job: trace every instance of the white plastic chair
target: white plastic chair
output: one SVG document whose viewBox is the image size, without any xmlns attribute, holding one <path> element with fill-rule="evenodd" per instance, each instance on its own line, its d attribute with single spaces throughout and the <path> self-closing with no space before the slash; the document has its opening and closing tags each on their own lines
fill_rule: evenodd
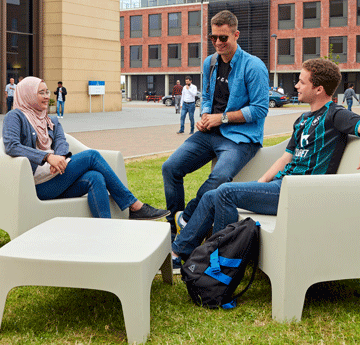
<svg viewBox="0 0 360 345">
<path fill-rule="evenodd" d="M 87 201 L 87 197 L 59 199 L 42 201 L 37 197 L 35 187 L 32 170 L 29 160 L 24 157 L 11 157 L 6 154 L 2 138 L 0 140 L 0 228 L 8 233 L 11 240 L 37 225 L 45 221 L 55 217 L 92 217 Z M 123 156 L 120 151 L 98 150 L 113 169 L 123 183 L 127 186 L 127 179 Z M 89 148 L 67 133 L 66 138 L 70 146 L 70 151 L 74 154 L 89 149 Z M 111 213 L 113 218 L 128 218 L 128 209 L 122 212 L 110 196 Z"/>
<path fill-rule="evenodd" d="M 239 219 L 243 219 L 249 216 L 261 223 L 260 261 L 259 266 L 262 271 L 269 276 L 272 287 L 272 317 L 280 321 L 289 320 L 301 320 L 302 311 L 306 292 L 309 287 L 316 283 L 325 281 L 360 278 L 360 254 L 359 245 L 360 241 L 359 222 L 357 218 L 360 207 L 360 176 L 357 168 L 360 156 L 360 139 L 354 136 L 350 136 L 337 173 L 333 175 L 291 176 L 284 178 L 281 189 L 277 216 L 266 216 L 240 210 Z M 257 154 L 236 177 L 235 182 L 257 180 L 271 165 L 278 158 L 282 155 L 287 144 L 287 141 L 275 146 L 261 149 Z"/>
</svg>

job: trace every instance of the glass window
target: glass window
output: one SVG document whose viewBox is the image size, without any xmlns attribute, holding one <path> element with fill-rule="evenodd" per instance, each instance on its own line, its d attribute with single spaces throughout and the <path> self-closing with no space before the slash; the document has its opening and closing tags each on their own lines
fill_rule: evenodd
<svg viewBox="0 0 360 345">
<path fill-rule="evenodd" d="M 312 37 L 310 38 L 303 38 L 303 61 L 305 61 L 309 59 L 318 58 L 320 57 L 320 38 L 318 37 Z"/>
<path fill-rule="evenodd" d="M 181 44 L 169 44 L 168 47 L 168 66 L 171 67 L 180 67 L 181 65 Z"/>
<path fill-rule="evenodd" d="M 189 24 L 188 31 L 189 35 L 196 35 L 201 34 L 201 12 L 199 11 L 190 11 L 192 12 L 188 12 L 188 26 Z"/>
<path fill-rule="evenodd" d="M 304 8 L 304 19 L 313 19 L 317 17 L 316 8 L 316 2 L 311 2 L 309 3 L 305 3 L 303 4 Z"/>
<path fill-rule="evenodd" d="M 293 64 L 294 62 L 294 39 L 292 38 L 290 39 L 278 39 L 278 63 L 281 64 Z"/>
<path fill-rule="evenodd" d="M 188 66 L 200 66 L 200 43 L 189 43 L 188 48 Z"/>
<path fill-rule="evenodd" d="M 130 46 L 130 67 L 133 68 L 137 68 L 142 67 L 142 46 Z"/>
<path fill-rule="evenodd" d="M 333 27 L 346 26 L 347 26 L 347 10 L 348 12 L 347 0 L 330 0 L 330 11 L 329 26 Z"/>
<path fill-rule="evenodd" d="M 332 59 L 341 63 L 347 62 L 347 37 L 345 36 L 342 36 L 338 37 L 329 37 L 329 54 L 332 47 Z"/>
<path fill-rule="evenodd" d="M 124 17 L 120 17 L 120 39 L 123 39 L 124 37 Z"/>
<path fill-rule="evenodd" d="M 149 37 L 160 37 L 161 35 L 161 27 L 162 29 L 161 22 L 161 14 L 152 14 L 154 15 L 149 15 Z"/>
<path fill-rule="evenodd" d="M 316 28 L 320 27 L 321 13 L 321 3 L 319 2 L 305 2 L 307 3 L 303 3 L 303 8 L 304 18 L 303 27 L 306 28 Z"/>
<path fill-rule="evenodd" d="M 357 0 L 357 25 L 360 25 L 360 0 Z"/>
<path fill-rule="evenodd" d="M 293 4 L 290 4 L 278 5 L 278 29 L 280 30 L 293 29 L 295 28 L 295 4 L 291 3 Z"/>
<path fill-rule="evenodd" d="M 33 6 L 33 1 L 29 0 L 6 0 L 6 72 L 6 79 L 7 83 L 10 78 L 14 78 L 16 84 L 20 76 L 26 77 L 24 76 L 33 75 L 39 73 L 37 63 L 38 59 L 34 60 L 34 56 L 39 50 L 34 51 L 33 26 L 33 20 L 37 20 L 33 16 L 32 8 Z"/>
<path fill-rule="evenodd" d="M 180 36 L 181 34 L 181 13 L 169 13 L 168 16 L 168 35 L 171 36 Z"/>
<path fill-rule="evenodd" d="M 7 0 L 7 5 L 6 9 L 7 17 L 7 31 L 18 31 L 24 33 L 32 33 L 32 25 L 31 21 L 32 15 L 32 0 Z M 16 19 L 16 21 L 13 20 Z"/>
<path fill-rule="evenodd" d="M 291 14 L 291 4 L 286 4 L 284 5 L 279 5 L 279 15 L 278 13 L 279 20 L 290 20 L 292 19 Z"/>
<path fill-rule="evenodd" d="M 130 16 L 130 37 L 133 38 L 137 38 L 142 37 L 142 16 Z"/>
<path fill-rule="evenodd" d="M 149 67 L 161 67 L 161 45 L 149 45 Z"/>
<path fill-rule="evenodd" d="M 155 76 L 147 76 L 147 91 L 155 91 Z"/>
<path fill-rule="evenodd" d="M 360 36 L 356 36 L 356 62 L 358 62 L 359 64 L 360 60 Z"/>
<path fill-rule="evenodd" d="M 121 47 L 121 68 L 124 68 L 124 49 L 125 48 Z"/>
</svg>

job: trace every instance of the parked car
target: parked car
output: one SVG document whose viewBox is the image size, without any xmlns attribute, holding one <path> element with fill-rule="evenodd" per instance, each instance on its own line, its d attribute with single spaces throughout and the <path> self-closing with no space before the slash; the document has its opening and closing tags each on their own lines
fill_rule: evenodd
<svg viewBox="0 0 360 345">
<path fill-rule="evenodd" d="M 163 104 L 165 104 L 167 106 L 174 106 L 175 104 L 175 98 L 173 98 L 171 94 L 170 95 L 164 96 L 162 99 Z M 195 103 L 196 107 L 200 107 L 201 102 L 200 97 L 201 97 L 201 93 L 198 91 L 196 96 L 195 97 Z"/>
<path fill-rule="evenodd" d="M 284 106 L 282 105 L 287 104 L 290 102 L 289 97 L 285 94 L 280 93 L 275 91 L 270 90 L 269 93 L 269 107 L 271 108 Z"/>
</svg>

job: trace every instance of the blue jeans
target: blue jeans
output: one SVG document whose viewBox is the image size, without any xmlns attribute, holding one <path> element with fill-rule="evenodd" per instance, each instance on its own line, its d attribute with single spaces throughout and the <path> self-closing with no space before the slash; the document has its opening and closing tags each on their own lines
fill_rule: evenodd
<svg viewBox="0 0 360 345">
<path fill-rule="evenodd" d="M 194 118 L 195 106 L 195 102 L 190 104 L 184 103 L 183 104 L 181 112 L 181 121 L 180 132 L 184 132 L 184 126 L 185 122 L 186 114 L 189 113 L 189 115 L 191 126 L 191 132 L 194 132 L 195 123 Z"/>
<path fill-rule="evenodd" d="M 223 184 L 216 189 L 208 192 L 204 194 L 197 208 L 187 224 L 176 238 L 172 245 L 172 250 L 177 254 L 184 258 L 188 257 L 195 248 L 200 245 L 214 223 L 213 234 L 225 228 L 227 225 L 238 221 L 238 213 L 237 208 L 245 209 L 259 214 L 276 215 L 277 211 L 279 196 L 282 180 L 280 179 L 275 179 L 268 183 L 263 183 L 255 182 L 227 183 Z"/>
<path fill-rule="evenodd" d="M 347 101 L 348 109 L 350 112 L 353 104 L 353 99 L 352 98 L 350 99 L 345 100 Z"/>
<path fill-rule="evenodd" d="M 216 131 L 206 133 L 198 131 L 184 142 L 168 159 L 162 166 L 162 170 L 167 207 L 172 212 L 167 218 L 171 225 L 172 232 L 176 233 L 174 217 L 176 212 L 184 210 L 183 217 L 185 221 L 189 221 L 201 198 L 207 191 L 215 189 L 222 184 L 226 182 L 231 182 L 234 177 L 254 156 L 260 147 L 260 144 L 248 143 L 242 143 L 238 144 L 224 137 Z M 195 198 L 191 200 L 185 209 L 183 178 L 188 174 L 197 170 L 216 157 L 218 159 L 216 165 L 208 178 L 199 189 Z"/>
<path fill-rule="evenodd" d="M 108 190 L 115 201 L 122 211 L 137 201 L 133 194 L 126 188 L 99 152 L 95 150 L 87 150 L 74 155 L 62 175 L 58 175 L 52 179 L 36 186 L 37 197 L 41 200 L 45 200 L 59 198 L 70 198 L 83 196 L 88 193 L 88 202 L 92 215 L 97 218 L 111 218 L 109 198 Z"/>
<path fill-rule="evenodd" d="M 60 116 L 60 105 L 61 107 L 61 117 L 63 117 L 64 113 L 64 101 L 61 101 L 57 100 L 57 116 Z"/>
<path fill-rule="evenodd" d="M 14 98 L 12 96 L 8 96 L 6 100 L 7 102 L 7 111 L 9 112 L 12 108 Z"/>
</svg>

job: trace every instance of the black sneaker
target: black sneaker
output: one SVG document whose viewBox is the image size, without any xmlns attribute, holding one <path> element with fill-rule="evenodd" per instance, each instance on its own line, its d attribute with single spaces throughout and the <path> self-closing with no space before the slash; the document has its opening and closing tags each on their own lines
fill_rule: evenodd
<svg viewBox="0 0 360 345">
<path fill-rule="evenodd" d="M 169 210 L 157 209 L 145 203 L 144 203 L 142 207 L 142 208 L 137 211 L 131 211 L 130 209 L 129 219 L 140 220 L 154 220 L 162 218 L 169 215 L 170 211 Z"/>
<path fill-rule="evenodd" d="M 183 131 L 178 131 L 177 134 L 183 134 L 185 132 Z"/>
</svg>

